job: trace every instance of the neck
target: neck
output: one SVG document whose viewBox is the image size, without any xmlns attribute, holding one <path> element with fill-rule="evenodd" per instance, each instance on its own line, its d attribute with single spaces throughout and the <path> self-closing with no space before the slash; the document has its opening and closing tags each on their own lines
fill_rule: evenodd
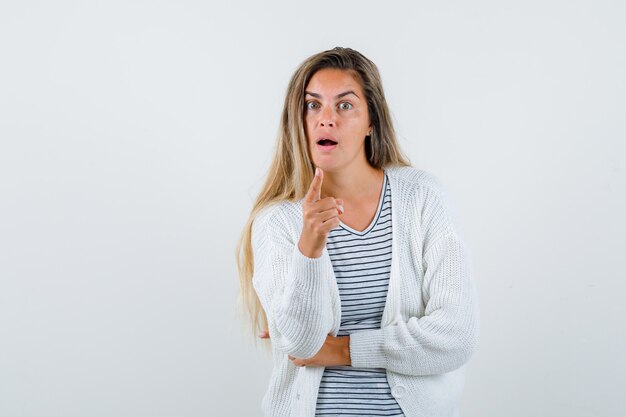
<svg viewBox="0 0 626 417">
<path fill-rule="evenodd" d="M 346 167 L 342 169 L 331 171 L 325 171 L 321 194 L 322 198 L 329 196 L 346 200 L 357 201 L 367 199 L 373 195 L 378 196 L 380 189 L 379 187 L 383 177 L 383 170 L 367 164 L 358 168 Z"/>
</svg>

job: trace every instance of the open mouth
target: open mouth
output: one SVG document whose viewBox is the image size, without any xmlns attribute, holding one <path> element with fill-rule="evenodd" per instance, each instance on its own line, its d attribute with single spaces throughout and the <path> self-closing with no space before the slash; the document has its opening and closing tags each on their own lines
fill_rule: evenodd
<svg viewBox="0 0 626 417">
<path fill-rule="evenodd" d="M 333 146 L 337 144 L 338 143 L 334 141 L 329 139 L 322 139 L 318 141 L 317 144 L 323 146 Z"/>
</svg>

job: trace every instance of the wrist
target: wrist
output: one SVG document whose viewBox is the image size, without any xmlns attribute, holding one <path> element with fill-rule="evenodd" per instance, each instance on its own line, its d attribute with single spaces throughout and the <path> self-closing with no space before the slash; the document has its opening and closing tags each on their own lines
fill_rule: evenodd
<svg viewBox="0 0 626 417">
<path fill-rule="evenodd" d="M 304 242 L 301 239 L 298 243 L 298 248 L 302 255 L 303 255 L 309 258 L 318 258 L 322 256 L 323 249 L 321 250 L 317 250 L 312 248 Z"/>
</svg>

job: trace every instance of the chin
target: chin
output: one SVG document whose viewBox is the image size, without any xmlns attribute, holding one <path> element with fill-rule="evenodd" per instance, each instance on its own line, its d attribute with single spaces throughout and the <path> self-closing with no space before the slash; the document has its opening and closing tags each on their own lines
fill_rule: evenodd
<svg viewBox="0 0 626 417">
<path fill-rule="evenodd" d="M 314 166 L 317 167 L 321 168 L 324 172 L 331 172 L 335 170 L 337 168 L 335 164 L 328 163 L 327 161 L 319 162 L 321 161 L 314 161 Z"/>
</svg>

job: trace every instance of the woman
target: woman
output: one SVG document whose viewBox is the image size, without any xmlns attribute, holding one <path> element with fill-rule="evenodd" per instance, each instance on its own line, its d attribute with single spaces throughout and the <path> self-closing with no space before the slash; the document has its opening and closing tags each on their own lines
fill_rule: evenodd
<svg viewBox="0 0 626 417">
<path fill-rule="evenodd" d="M 266 416 L 372 415 L 440 417 L 457 416 L 463 386 L 465 365 L 477 346 L 479 331 L 477 301 L 469 253 L 443 187 L 435 176 L 412 167 L 397 144 L 377 67 L 355 50 L 339 47 L 311 56 L 296 70 L 288 86 L 275 156 L 266 181 L 256 201 L 237 250 L 242 297 L 251 314 L 254 327 L 271 340 L 274 366 L 262 407 Z"/>
</svg>

